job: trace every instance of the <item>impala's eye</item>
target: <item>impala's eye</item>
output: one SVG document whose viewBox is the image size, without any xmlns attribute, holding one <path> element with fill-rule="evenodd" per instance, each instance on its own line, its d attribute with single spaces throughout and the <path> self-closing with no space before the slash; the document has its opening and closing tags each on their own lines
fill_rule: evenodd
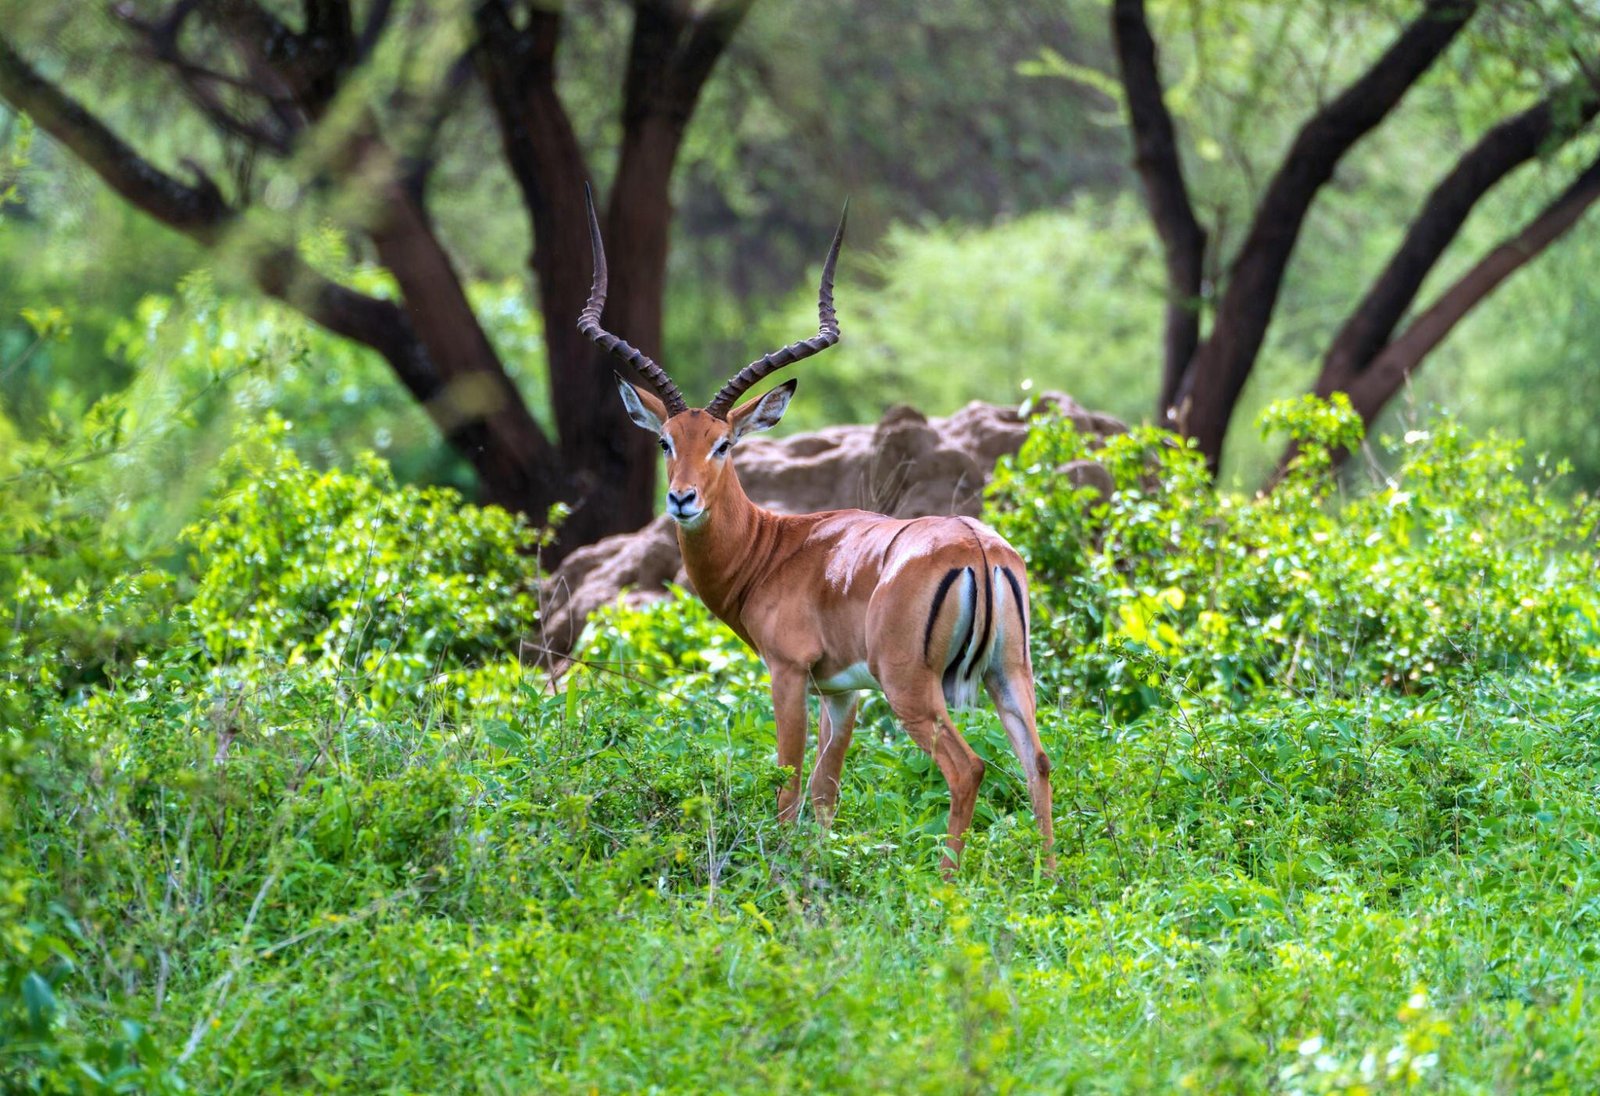
<svg viewBox="0 0 1600 1096">
<path fill-rule="evenodd" d="M 720 457 L 725 456 L 731 447 L 732 442 L 729 438 L 724 438 L 712 449 L 712 457 Z"/>
<path fill-rule="evenodd" d="M 663 452 L 670 456 L 671 452 L 671 448 L 670 444 L 665 437 L 658 438 L 658 443 Z"/>
</svg>

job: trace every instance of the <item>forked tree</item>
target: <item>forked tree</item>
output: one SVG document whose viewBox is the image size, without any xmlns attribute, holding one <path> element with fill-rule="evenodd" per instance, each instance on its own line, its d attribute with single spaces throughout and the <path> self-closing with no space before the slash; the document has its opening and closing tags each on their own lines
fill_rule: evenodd
<svg viewBox="0 0 1600 1096">
<path fill-rule="evenodd" d="M 570 326 L 587 293 L 582 273 L 587 243 L 581 194 L 591 168 L 557 85 L 557 60 L 566 29 L 561 7 L 533 0 L 480 0 L 451 4 L 396 4 L 386 0 L 299 0 L 296 4 L 236 0 L 121 0 L 110 8 L 131 43 L 129 83 L 156 102 L 173 89 L 211 133 L 212 163 L 186 157 L 178 168 L 161 166 L 157 147 L 171 144 L 172 113 L 143 115 L 149 131 L 130 141 L 89 104 L 90 88 L 47 76 L 64 65 L 42 42 L 23 48 L 11 38 L 41 15 L 15 2 L 0 41 L 0 98 L 32 119 L 132 205 L 213 252 L 218 267 L 236 270 L 332 332 L 375 349 L 477 475 L 482 499 L 542 521 L 553 502 L 574 506 L 554 554 L 650 520 L 655 476 L 646 441 L 632 437 L 597 365 L 597 352 Z M 680 145 L 707 79 L 753 0 L 634 0 L 631 40 L 621 64 L 620 136 L 606 219 L 613 245 L 627 261 L 613 293 L 610 318 L 650 351 L 659 352 L 671 208 L 668 189 Z M 465 285 L 432 213 L 430 185 L 443 135 L 479 101 L 487 103 L 531 230 L 530 261 L 543 314 L 556 437 L 550 438 L 530 414 L 468 301 Z M 310 268 L 297 253 L 297 226 L 309 214 L 339 213 L 344 227 L 366 238 L 399 287 L 395 302 L 360 292 Z M 415 60 L 453 32 L 463 37 L 453 57 L 432 69 Z M 421 78 L 391 78 L 384 64 L 418 69 Z M 102 18 L 99 5 L 86 5 L 74 23 Z"/>
<path fill-rule="evenodd" d="M 1409 90 L 1429 72 L 1475 18 L 1494 6 L 1477 0 L 1423 0 L 1414 17 L 1356 79 L 1305 119 L 1251 211 L 1243 240 L 1226 259 L 1215 255 L 1216 233 L 1201 225 L 1186 180 L 1177 127 L 1167 104 L 1157 51 L 1143 0 L 1111 0 L 1111 24 L 1138 174 L 1165 260 L 1167 306 L 1157 420 L 1194 439 L 1215 472 L 1236 405 L 1258 359 L 1308 212 L 1348 152 L 1392 114 Z M 1512 172 L 1585 131 L 1600 110 L 1600 54 L 1595 40 L 1566 42 L 1568 73 L 1539 101 L 1491 126 L 1445 170 L 1414 215 L 1399 245 L 1328 344 L 1312 390 L 1321 396 L 1343 391 L 1369 425 L 1459 321 L 1504 281 L 1572 227 L 1600 195 L 1600 158 L 1581 170 L 1560 194 L 1475 262 L 1422 309 L 1413 313 L 1420 289 L 1481 199 Z M 1593 20 L 1571 5 L 1566 24 L 1594 31 Z M 1224 267 L 1216 285 L 1208 284 L 1207 270 Z"/>
<path fill-rule="evenodd" d="M 855 509 L 786 516 L 759 507 L 742 491 L 733 460 L 739 439 L 777 424 L 797 387 L 792 379 L 741 405 L 737 401 L 767 375 L 836 344 L 839 336 L 831 285 L 845 224 L 842 218 L 822 270 L 818 335 L 765 355 L 737 372 L 703 409 L 688 407 L 677 385 L 653 360 L 601 326 L 608 281 L 600 225 L 590 206 L 594 282 L 578 326 L 583 333 L 636 370 L 645 387 L 616 378 L 630 419 L 656 439 L 667 460 L 666 510 L 674 521 L 687 574 L 707 607 L 758 653 L 770 672 L 779 764 L 793 770 L 777 798 L 778 816 L 788 822 L 798 817 L 808 728 L 808 693 L 821 695 L 817 761 L 809 782 L 809 798 L 818 820 L 831 823 L 862 689 L 879 689 L 912 739 L 933 757 L 949 787 L 951 799 L 943 870 L 954 870 L 985 768 L 950 718 L 949 707 L 970 707 L 980 685 L 989 693 L 1023 769 L 1047 864 L 1053 867 L 1050 765 L 1037 733 L 1029 638 L 1028 586 L 1023 559 L 1002 537 L 974 519 L 951 516 L 901 520 Z"/>
</svg>

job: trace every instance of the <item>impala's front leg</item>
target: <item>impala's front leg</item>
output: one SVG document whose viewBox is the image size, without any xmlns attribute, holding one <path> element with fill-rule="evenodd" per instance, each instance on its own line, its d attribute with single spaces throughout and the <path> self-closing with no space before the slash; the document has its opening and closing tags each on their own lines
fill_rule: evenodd
<svg viewBox="0 0 1600 1096">
<path fill-rule="evenodd" d="M 808 676 L 805 668 L 774 663 L 771 670 L 771 688 L 776 726 L 778 764 L 793 769 L 786 785 L 779 790 L 777 801 L 779 820 L 792 823 L 797 818 L 800 804 L 801 775 L 804 764 L 808 721 L 807 684 Z"/>
</svg>

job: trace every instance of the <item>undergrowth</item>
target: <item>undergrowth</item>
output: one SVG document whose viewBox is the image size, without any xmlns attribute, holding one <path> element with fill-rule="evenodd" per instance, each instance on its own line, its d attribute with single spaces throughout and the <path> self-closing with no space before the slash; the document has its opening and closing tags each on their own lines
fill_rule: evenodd
<svg viewBox="0 0 1600 1096">
<path fill-rule="evenodd" d="M 1447 421 L 1408 439 L 1389 480 L 1348 495 L 1324 474 L 1333 447 L 1356 440 L 1340 408 L 1299 403 L 1277 413 L 1304 450 L 1286 485 L 1264 499 L 1213 493 L 1194 452 L 1155 432 L 1134 432 L 1094 452 L 1064 424 L 1043 424 L 993 484 L 989 518 L 1029 560 L 1043 740 L 1053 759 L 1060 874 L 1046 875 L 1021 780 L 993 716 L 974 712 L 965 726 L 989 767 L 964 862 L 953 883 L 936 873 L 947 800 L 937 771 L 868 699 L 831 831 L 774 823 L 773 723 L 762 666 L 689 595 L 603 614 L 559 683 L 517 661 L 517 641 L 537 633 L 533 533 L 443 493 L 398 487 L 377 462 L 334 473 L 304 467 L 269 427 L 236 446 L 174 560 L 146 563 L 87 505 L 77 469 L 5 482 L 35 517 L 0 532 L 0 716 L 0 1088 L 35 1092 L 434 1091 L 1586 1091 L 1600 1082 L 1600 1030 L 1589 995 L 1600 934 L 1600 704 L 1592 510 L 1548 490 L 1554 470 L 1525 469 L 1515 444 L 1467 438 Z M 1063 464 L 1101 461 L 1117 486 L 1105 499 L 1072 487 Z"/>
</svg>

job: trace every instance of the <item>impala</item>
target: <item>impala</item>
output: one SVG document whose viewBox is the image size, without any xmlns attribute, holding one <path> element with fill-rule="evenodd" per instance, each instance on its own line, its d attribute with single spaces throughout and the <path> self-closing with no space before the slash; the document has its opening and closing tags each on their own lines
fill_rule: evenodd
<svg viewBox="0 0 1600 1096">
<path fill-rule="evenodd" d="M 991 698 L 1021 763 L 1048 864 L 1053 867 L 1050 765 L 1036 730 L 1026 573 L 1021 557 L 1003 538 L 976 520 L 955 516 L 900 520 L 856 509 L 787 516 L 758 507 L 743 493 L 732 456 L 741 437 L 776 426 L 796 389 L 792 379 L 737 407 L 734 402 L 768 374 L 826 349 L 840 339 L 832 297 L 834 269 L 844 231 L 843 217 L 822 269 L 818 335 L 764 356 L 741 369 L 703 409 L 688 408 L 679 389 L 658 364 L 599 325 L 608 286 L 600 226 L 589 203 L 594 262 L 592 291 L 578 325 L 588 337 L 636 368 L 651 390 L 617 379 L 631 421 L 657 435 L 667 460 L 666 510 L 674 520 L 687 574 L 704 603 L 761 657 L 770 673 L 779 763 L 794 773 L 778 795 L 779 818 L 797 818 L 808 725 L 808 693 L 820 694 L 819 755 L 809 782 L 809 798 L 819 822 L 831 824 L 862 689 L 880 689 L 911 738 L 934 758 L 951 791 L 944 871 L 954 870 L 985 767 L 951 720 L 948 709 L 972 706 L 981 682 Z"/>
</svg>

